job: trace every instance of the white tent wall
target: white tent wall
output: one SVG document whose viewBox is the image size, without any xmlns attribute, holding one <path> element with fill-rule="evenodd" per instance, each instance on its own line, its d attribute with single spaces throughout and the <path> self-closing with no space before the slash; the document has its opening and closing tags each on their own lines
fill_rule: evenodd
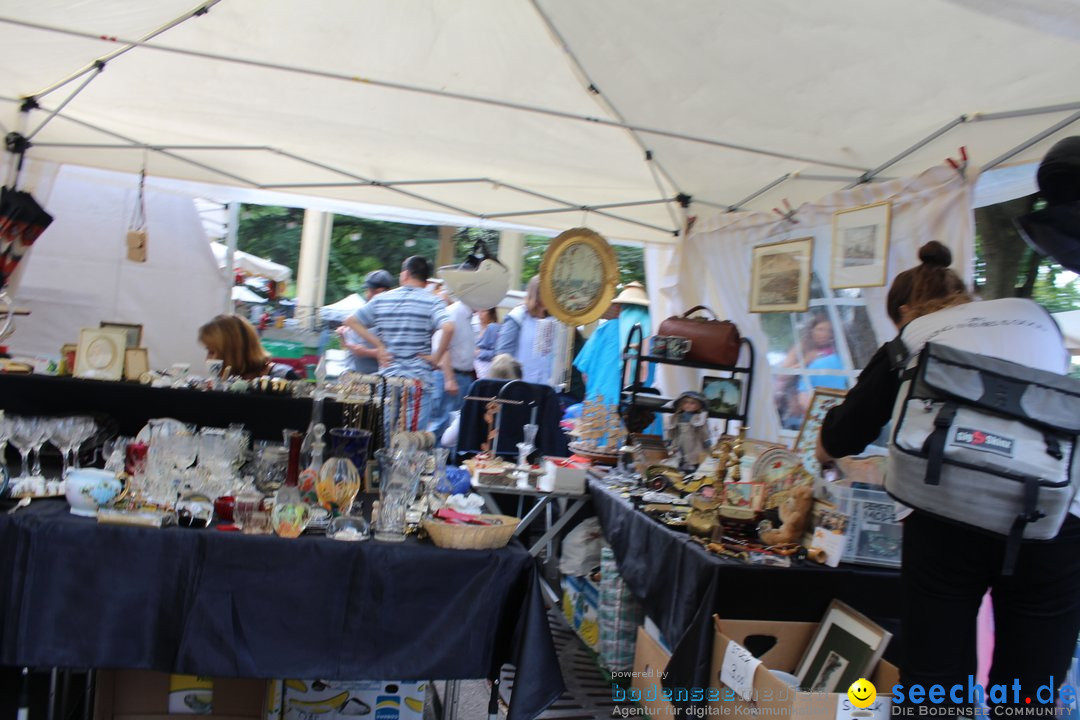
<svg viewBox="0 0 1080 720">
<path fill-rule="evenodd" d="M 1036 162 L 1055 140 L 1080 128 L 1075 72 L 1080 63 L 1075 3 L 1047 0 L 1012 3 L 969 0 L 912 0 L 902 3 L 784 0 L 743 3 L 683 0 L 673 5 L 649 0 L 414 0 L 324 0 L 308 4 L 285 0 L 157 0 L 149 4 L 118 0 L 5 0 L 0 18 L 0 125 L 32 135 L 31 158 L 137 172 L 149 150 L 151 175 L 452 214 L 461 225 L 500 220 L 560 231 L 578 224 L 585 209 L 592 228 L 614 240 L 672 242 L 678 224 L 677 192 L 725 209 L 766 211 L 786 197 L 796 206 L 861 180 L 909 177 L 965 146 L 985 162 Z M 39 105 L 21 118 L 27 96 Z M 107 61 L 103 72 L 92 71 L 99 57 Z"/>
<path fill-rule="evenodd" d="M 670 254 L 671 261 L 665 270 L 656 272 L 654 321 L 698 304 L 709 306 L 719 317 L 732 320 L 754 345 L 756 353 L 749 422 L 755 438 L 778 440 L 780 427 L 773 400 L 773 384 L 766 352 L 767 342 L 756 315 L 749 312 L 752 248 L 758 244 L 813 236 L 813 266 L 826 288 L 829 283 L 833 212 L 886 200 L 893 203 L 886 283 L 883 287 L 862 288 L 868 311 L 879 343 L 894 337 L 896 331 L 885 311 L 885 293 L 895 274 L 918 264 L 917 249 L 932 238 L 951 248 L 954 268 L 970 287 L 973 271 L 974 220 L 971 209 L 975 173 L 969 168 L 966 179 L 950 167 L 939 166 L 913 178 L 861 186 L 825 196 L 817 202 L 798 207 L 794 225 L 772 213 L 713 213 L 699 217 L 685 242 Z M 664 365 L 658 376 L 661 387 L 669 397 L 687 388 L 700 388 L 700 372 Z"/>
<path fill-rule="evenodd" d="M 31 316 L 16 319 L 16 332 L 7 342 L 13 354 L 58 355 L 62 344 L 78 342 L 80 328 L 98 326 L 101 321 L 143 324 L 143 346 L 148 348 L 151 367 L 160 368 L 182 361 L 200 368 L 206 355 L 196 338 L 197 328 L 223 309 L 230 290 L 219 270 L 191 198 L 164 192 L 147 191 L 148 252 L 145 264 L 126 260 L 126 235 L 138 195 L 132 176 L 66 165 L 59 170 L 50 190 L 35 187 L 35 198 L 55 219 L 23 260 L 24 269 L 14 295 L 18 304 L 30 308 Z"/>
</svg>

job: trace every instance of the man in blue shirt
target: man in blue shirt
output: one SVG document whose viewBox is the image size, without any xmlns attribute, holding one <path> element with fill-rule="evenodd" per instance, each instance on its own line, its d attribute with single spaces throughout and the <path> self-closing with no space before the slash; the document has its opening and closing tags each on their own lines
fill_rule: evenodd
<svg viewBox="0 0 1080 720">
<path fill-rule="evenodd" d="M 454 332 L 454 324 L 448 320 L 443 301 L 425 288 L 432 269 L 429 262 L 423 256 L 412 256 L 404 261 L 399 278 L 399 287 L 374 297 L 343 323 L 375 349 L 381 375 L 420 380 L 422 393 L 419 411 L 414 418 L 411 405 L 406 410 L 409 427 L 425 429 L 429 421 L 434 368 L 442 362 Z M 441 328 L 442 332 L 436 350 L 432 353 L 432 335 Z"/>
</svg>

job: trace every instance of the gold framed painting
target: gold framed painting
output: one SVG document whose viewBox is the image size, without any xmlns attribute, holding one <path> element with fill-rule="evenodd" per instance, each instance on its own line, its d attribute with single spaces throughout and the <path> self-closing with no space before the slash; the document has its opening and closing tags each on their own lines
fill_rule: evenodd
<svg viewBox="0 0 1080 720">
<path fill-rule="evenodd" d="M 804 312 L 808 309 L 813 248 L 813 237 L 807 237 L 762 245 L 753 248 L 750 305 L 750 312 Z"/>
<path fill-rule="evenodd" d="M 106 328 L 123 330 L 126 335 L 126 348 L 137 348 L 141 346 L 143 327 L 141 324 L 133 324 L 105 321 L 101 321 L 100 328 Z"/>
<path fill-rule="evenodd" d="M 74 376 L 82 378 L 108 380 L 120 380 L 123 374 L 127 334 L 123 329 L 101 328 L 82 328 L 80 334 L 76 356 Z"/>
<path fill-rule="evenodd" d="M 830 285 L 833 289 L 882 286 L 886 281 L 891 220 L 891 202 L 886 201 L 834 212 L 833 221 Z"/>
<path fill-rule="evenodd" d="M 832 408 L 842 403 L 847 394 L 846 390 L 815 387 L 808 406 L 793 449 L 806 470 L 815 478 L 819 477 L 821 468 L 816 458 L 816 445 L 822 422 L 827 412 Z"/>
<path fill-rule="evenodd" d="M 552 240 L 544 254 L 539 270 L 540 296 L 549 313 L 571 327 L 592 322 L 600 318 L 611 304 L 619 276 L 617 258 L 609 243 L 597 233 L 587 228 L 579 227 L 564 232 Z"/>
</svg>

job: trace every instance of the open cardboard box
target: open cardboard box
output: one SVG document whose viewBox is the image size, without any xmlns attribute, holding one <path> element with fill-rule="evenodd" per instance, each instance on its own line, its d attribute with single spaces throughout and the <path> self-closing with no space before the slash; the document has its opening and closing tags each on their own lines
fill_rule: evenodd
<svg viewBox="0 0 1080 720">
<path fill-rule="evenodd" d="M 95 720 L 163 720 L 167 718 L 186 718 L 196 714 L 207 714 L 220 720 L 263 720 L 265 703 L 267 698 L 267 682 L 263 680 L 232 678 L 215 678 L 209 683 L 213 689 L 193 691 L 191 701 L 185 704 L 186 697 L 169 697 L 178 693 L 170 693 L 172 676 L 167 673 L 139 670 L 98 670 L 97 675 L 94 716 Z M 208 714 L 206 704 L 208 699 L 212 707 Z"/>
<path fill-rule="evenodd" d="M 715 712 L 722 715 L 754 713 L 771 716 L 826 719 L 869 718 L 887 720 L 891 712 L 891 698 L 888 691 L 899 682 L 898 668 L 881 659 L 869 679 L 877 690 L 877 699 L 869 708 L 862 710 L 853 706 L 845 693 L 812 693 L 792 690 L 782 681 L 770 673 L 769 668 L 793 673 L 819 624 L 799 622 L 724 620 L 714 616 L 715 633 L 709 685 L 721 687 L 721 701 L 709 703 L 710 708 L 717 708 Z M 763 663 L 757 667 L 753 680 L 753 697 L 751 701 L 743 701 L 720 682 L 722 665 L 728 643 L 734 641 L 746 648 L 750 636 L 763 636 L 774 639 L 776 643 L 759 657 Z"/>
<path fill-rule="evenodd" d="M 638 627 L 631 687 L 631 691 L 626 693 L 626 700 L 636 702 L 644 708 L 648 717 L 677 717 L 675 707 L 662 696 L 662 675 L 670 659 L 670 654 L 642 627 Z M 616 690 L 615 700 L 621 700 Z"/>
</svg>

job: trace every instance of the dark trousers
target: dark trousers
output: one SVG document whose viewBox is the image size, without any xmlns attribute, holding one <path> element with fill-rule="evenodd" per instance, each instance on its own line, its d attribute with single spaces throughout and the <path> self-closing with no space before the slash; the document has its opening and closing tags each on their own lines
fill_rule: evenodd
<svg viewBox="0 0 1080 720">
<path fill-rule="evenodd" d="M 1003 684 L 1009 687 L 1007 705 L 1033 706 L 1043 704 L 1036 695 L 1038 688 L 1053 681 L 1054 695 L 1065 677 L 1080 630 L 1080 519 L 1069 514 L 1058 537 L 1054 541 L 1025 543 L 1021 548 L 1014 576 L 1001 576 L 1005 538 L 965 528 L 915 511 L 905 520 L 903 546 L 902 684 L 921 683 L 926 689 L 937 683 L 947 689 L 961 683 L 967 701 L 968 676 L 976 673 L 976 616 L 984 593 L 990 589 L 994 610 L 995 642 L 989 685 Z M 1013 681 L 1020 681 L 1019 701 L 1014 704 Z M 986 698 L 987 705 L 998 704 Z"/>
</svg>

